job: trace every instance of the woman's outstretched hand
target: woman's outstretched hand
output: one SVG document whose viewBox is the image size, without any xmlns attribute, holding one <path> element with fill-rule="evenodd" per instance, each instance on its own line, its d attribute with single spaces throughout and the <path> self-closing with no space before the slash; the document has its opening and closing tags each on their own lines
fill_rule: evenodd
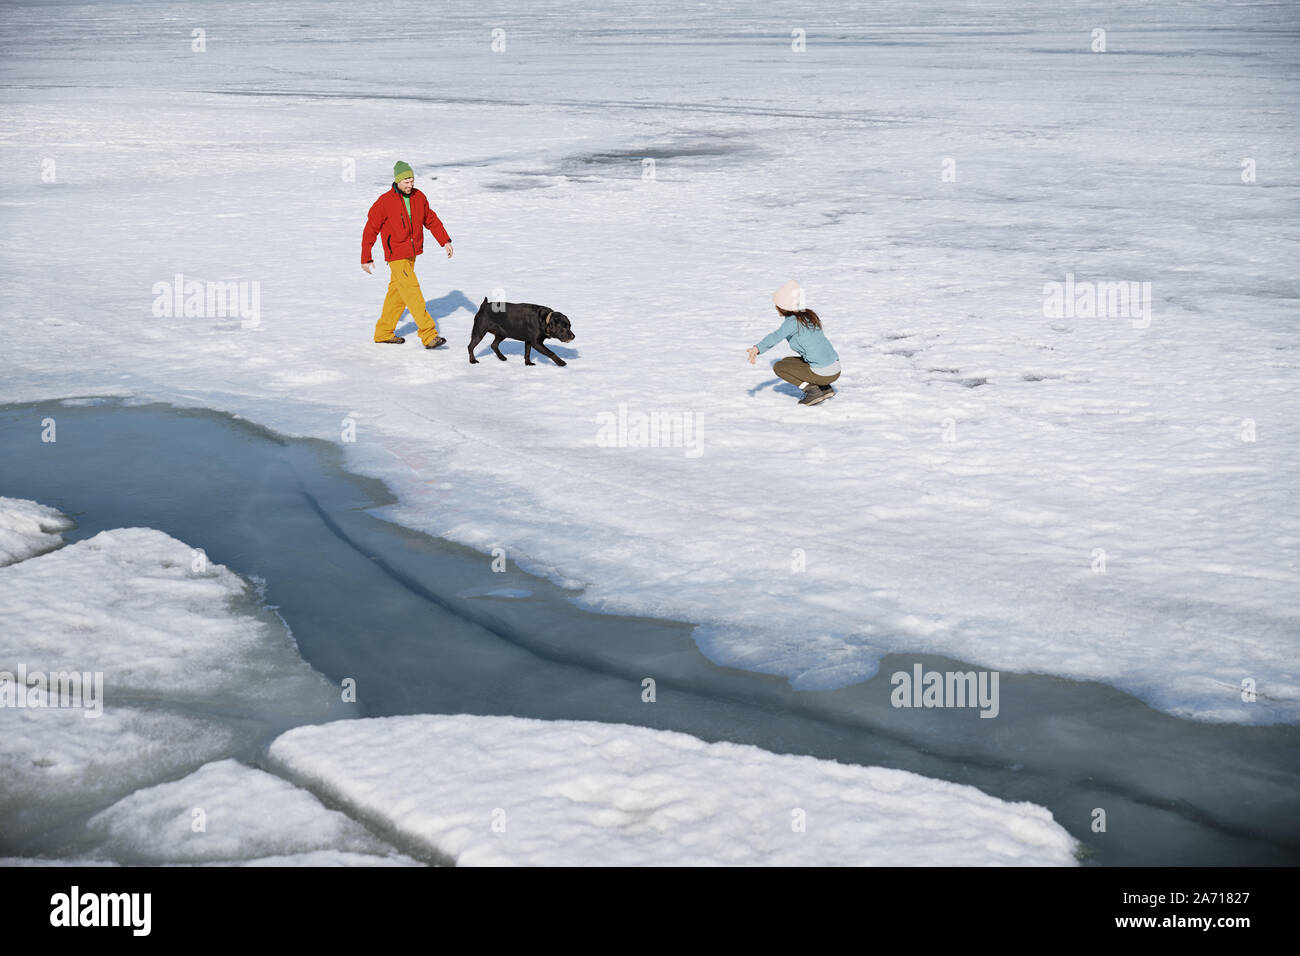
<svg viewBox="0 0 1300 956">
<path fill-rule="evenodd" d="M 756 358 L 759 353 L 757 346 L 751 346 L 747 351 L 748 360 L 750 364 L 756 364 Z"/>
</svg>

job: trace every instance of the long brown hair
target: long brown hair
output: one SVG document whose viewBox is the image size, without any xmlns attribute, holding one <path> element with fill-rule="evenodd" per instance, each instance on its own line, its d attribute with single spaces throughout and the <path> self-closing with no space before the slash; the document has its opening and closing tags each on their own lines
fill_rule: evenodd
<svg viewBox="0 0 1300 956">
<path fill-rule="evenodd" d="M 777 305 L 777 311 L 784 317 L 794 316 L 799 324 L 808 328 L 821 329 L 821 322 L 818 316 L 814 311 L 809 309 L 794 311 L 788 311 Z"/>
</svg>

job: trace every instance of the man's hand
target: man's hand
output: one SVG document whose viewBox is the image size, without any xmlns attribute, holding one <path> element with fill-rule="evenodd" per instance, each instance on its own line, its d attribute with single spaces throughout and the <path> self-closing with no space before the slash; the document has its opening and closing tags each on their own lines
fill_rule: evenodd
<svg viewBox="0 0 1300 956">
<path fill-rule="evenodd" d="M 756 358 L 759 353 L 757 346 L 751 346 L 747 351 L 748 360 L 751 365 L 756 364 Z"/>
<path fill-rule="evenodd" d="M 450 259 L 453 255 L 453 248 L 450 242 L 445 246 L 447 257 Z"/>
<path fill-rule="evenodd" d="M 368 274 L 373 274 L 373 263 L 362 263 L 362 267 L 364 271 Z"/>
</svg>

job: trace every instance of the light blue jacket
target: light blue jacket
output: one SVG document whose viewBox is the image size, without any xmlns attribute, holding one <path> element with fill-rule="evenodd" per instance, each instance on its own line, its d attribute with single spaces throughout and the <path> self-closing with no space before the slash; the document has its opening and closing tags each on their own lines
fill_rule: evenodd
<svg viewBox="0 0 1300 956">
<path fill-rule="evenodd" d="M 838 361 L 838 355 L 822 331 L 818 329 L 806 327 L 799 323 L 794 316 L 787 316 L 780 327 L 761 340 L 756 346 L 760 355 L 783 339 L 788 340 L 791 347 L 811 367 L 815 369 L 832 365 Z"/>
</svg>

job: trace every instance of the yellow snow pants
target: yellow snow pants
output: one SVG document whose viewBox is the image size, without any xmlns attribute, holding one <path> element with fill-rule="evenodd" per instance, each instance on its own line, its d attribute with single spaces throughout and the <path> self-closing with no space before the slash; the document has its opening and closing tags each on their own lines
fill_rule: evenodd
<svg viewBox="0 0 1300 956">
<path fill-rule="evenodd" d="M 391 276 L 381 315 L 375 327 L 374 342 L 383 342 L 394 336 L 397 323 L 404 310 L 409 310 L 417 326 L 419 336 L 423 344 L 428 345 L 439 336 L 435 321 L 428 311 L 414 270 L 415 258 L 389 261 Z"/>
</svg>

